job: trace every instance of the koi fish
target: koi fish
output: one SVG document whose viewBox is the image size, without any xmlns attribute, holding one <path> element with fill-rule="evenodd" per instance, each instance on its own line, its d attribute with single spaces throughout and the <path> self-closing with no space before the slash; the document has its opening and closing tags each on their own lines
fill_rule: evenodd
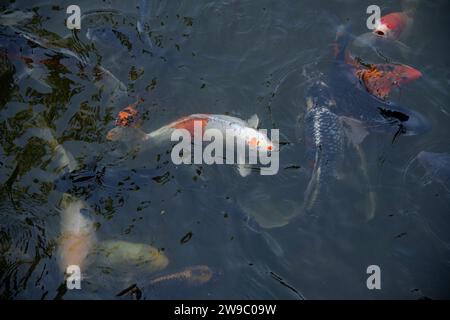
<svg viewBox="0 0 450 320">
<path fill-rule="evenodd" d="M 315 205 L 320 196 L 325 193 L 330 179 L 335 175 L 334 171 L 342 157 L 344 137 L 355 145 L 360 144 L 370 132 L 393 133 L 395 138 L 398 134 L 413 135 L 425 132 L 430 129 L 430 124 L 420 113 L 381 99 L 369 93 L 356 75 L 354 65 L 348 59 L 347 47 L 350 41 L 349 26 L 339 28 L 334 46 L 335 60 L 327 77 L 322 80 L 316 80 L 307 90 L 307 107 L 305 119 L 305 140 L 308 158 L 312 168 L 311 178 L 304 193 L 304 209 L 309 212 Z"/>
<path fill-rule="evenodd" d="M 307 157 L 312 168 L 311 177 L 304 194 L 304 208 L 307 212 L 314 208 L 319 197 L 326 193 L 328 183 L 334 175 L 334 171 L 338 161 L 342 154 L 344 129 L 341 121 L 334 111 L 335 102 L 331 96 L 329 87 L 323 82 L 319 81 L 310 86 L 307 91 L 307 109 L 305 119 L 305 140 L 307 153 Z"/>
<path fill-rule="evenodd" d="M 78 200 L 74 201 L 69 200 L 69 198 L 66 194 L 63 198 L 62 204 L 64 208 L 61 214 L 61 235 L 58 240 L 58 255 L 59 265 L 62 271 L 66 271 L 67 267 L 71 265 L 79 266 L 83 273 L 89 262 L 87 259 L 89 253 L 96 243 L 94 224 L 83 212 L 85 205 L 82 201 Z"/>
<path fill-rule="evenodd" d="M 412 82 L 420 78 L 422 74 L 419 70 L 407 65 L 395 63 L 373 64 L 364 63 L 361 59 L 352 57 L 346 46 L 343 53 L 341 52 L 339 47 L 335 42 L 334 47 L 334 51 L 335 57 L 343 57 L 347 64 L 353 67 L 355 75 L 359 78 L 368 92 L 381 99 L 386 99 L 393 89 Z"/>
<path fill-rule="evenodd" d="M 151 286 L 162 282 L 173 281 L 182 281 L 187 282 L 191 284 L 203 284 L 207 282 L 212 278 L 213 274 L 212 270 L 208 266 L 204 265 L 198 265 L 194 266 L 188 267 L 178 272 L 154 278 L 150 282 Z"/>
<path fill-rule="evenodd" d="M 400 41 L 408 34 L 413 22 L 412 14 L 413 10 L 406 10 L 403 12 L 393 12 L 381 17 L 376 23 L 375 27 L 371 32 L 365 33 L 357 37 L 354 42 L 356 46 L 370 47 L 380 54 L 380 52 L 392 52 L 392 49 L 400 49 L 404 52 L 410 48 Z"/>
<path fill-rule="evenodd" d="M 155 272 L 163 269 L 168 265 L 169 261 L 162 251 L 152 246 L 142 243 L 135 243 L 123 241 L 109 240 L 101 242 L 95 247 L 93 251 L 96 256 L 96 262 L 100 265 L 104 264 L 107 265 L 114 265 L 118 267 L 123 266 L 128 270 L 131 265 L 134 268 L 139 268 L 146 272 Z"/>
<path fill-rule="evenodd" d="M 385 38 L 391 40 L 398 40 L 402 35 L 406 31 L 411 27 L 413 19 L 405 12 L 394 12 L 381 17 L 376 26 L 373 32 L 376 36 Z"/>
<path fill-rule="evenodd" d="M 122 141 L 138 141 L 141 143 L 152 143 L 161 144 L 159 143 L 170 141 L 171 135 L 176 129 L 184 129 L 188 131 L 193 138 L 195 124 L 199 124 L 202 136 L 207 129 L 214 129 L 218 130 L 222 133 L 225 140 L 231 140 L 236 138 L 238 143 L 259 151 L 276 151 L 274 145 L 267 135 L 257 130 L 259 120 L 256 114 L 246 121 L 235 117 L 225 115 L 205 114 L 193 114 L 182 118 L 149 133 L 145 133 L 141 129 L 133 127 L 116 126 L 107 133 L 107 139 L 113 141 L 121 140 Z M 242 176 L 246 176 L 250 173 L 251 169 L 243 165 L 239 165 L 239 172 Z"/>
<path fill-rule="evenodd" d="M 364 85 L 356 75 L 354 66 L 348 61 L 348 52 L 347 48 L 350 42 L 351 37 L 349 31 L 349 25 L 341 26 L 338 31 L 335 44 L 335 60 L 327 81 L 330 85 L 331 93 L 338 107 L 333 110 L 338 116 L 352 119 L 350 127 L 354 128 L 360 122 L 359 129 L 374 132 L 386 132 L 405 135 L 414 135 L 423 133 L 429 131 L 431 127 L 430 123 L 424 116 L 417 112 L 389 101 L 383 100 L 375 95 L 370 94 Z"/>
</svg>

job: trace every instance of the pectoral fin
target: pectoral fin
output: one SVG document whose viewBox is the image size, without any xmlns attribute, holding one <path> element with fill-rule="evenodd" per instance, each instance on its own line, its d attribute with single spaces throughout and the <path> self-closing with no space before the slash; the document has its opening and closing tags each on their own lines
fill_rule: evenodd
<svg viewBox="0 0 450 320">
<path fill-rule="evenodd" d="M 360 121 L 352 118 L 344 117 L 340 117 L 341 121 L 342 121 L 344 130 L 347 137 L 351 142 L 355 145 L 361 144 L 365 138 L 369 133 L 365 126 L 364 126 L 363 122 Z"/>
<path fill-rule="evenodd" d="M 238 171 L 241 176 L 244 177 L 248 176 L 251 172 L 251 168 L 248 165 L 244 164 L 239 164 L 238 167 Z"/>
</svg>

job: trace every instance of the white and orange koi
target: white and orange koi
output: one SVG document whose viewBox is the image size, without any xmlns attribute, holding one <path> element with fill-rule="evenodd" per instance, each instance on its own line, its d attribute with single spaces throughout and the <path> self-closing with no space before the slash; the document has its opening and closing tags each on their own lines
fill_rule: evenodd
<svg viewBox="0 0 450 320">
<path fill-rule="evenodd" d="M 134 127 L 117 126 L 108 132 L 107 139 L 113 141 L 130 141 L 147 142 L 150 144 L 154 143 L 158 144 L 171 141 L 171 137 L 173 132 L 178 129 L 184 129 L 188 131 L 195 140 L 194 134 L 196 125 L 200 127 L 201 139 L 206 131 L 210 129 L 218 130 L 222 135 L 225 141 L 231 141 L 235 138 L 238 145 L 243 145 L 252 150 L 256 150 L 262 152 L 269 152 L 276 151 L 274 144 L 264 132 L 257 130 L 259 120 L 256 114 L 246 121 L 239 118 L 226 115 L 210 114 L 192 114 L 172 122 L 156 130 L 149 133 L 144 133 L 141 129 Z M 250 168 L 244 169 L 245 166 L 240 166 L 239 171 L 242 176 L 249 175 Z"/>
<path fill-rule="evenodd" d="M 96 243 L 95 229 L 92 221 L 81 213 L 85 205 L 81 200 L 72 201 L 66 198 L 63 205 L 64 207 L 61 214 L 61 234 L 58 240 L 58 257 L 60 269 L 65 272 L 69 266 L 74 265 L 79 267 L 83 273 L 88 264 L 87 258 L 90 251 Z"/>
</svg>

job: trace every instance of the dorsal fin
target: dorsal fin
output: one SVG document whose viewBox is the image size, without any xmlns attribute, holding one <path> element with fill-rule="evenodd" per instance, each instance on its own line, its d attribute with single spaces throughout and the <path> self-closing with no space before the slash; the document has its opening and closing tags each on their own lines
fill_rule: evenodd
<svg viewBox="0 0 450 320">
<path fill-rule="evenodd" d="M 247 122 L 249 126 L 250 127 L 255 129 L 258 128 L 259 120 L 258 116 L 255 114 L 251 116 L 247 121 Z"/>
</svg>

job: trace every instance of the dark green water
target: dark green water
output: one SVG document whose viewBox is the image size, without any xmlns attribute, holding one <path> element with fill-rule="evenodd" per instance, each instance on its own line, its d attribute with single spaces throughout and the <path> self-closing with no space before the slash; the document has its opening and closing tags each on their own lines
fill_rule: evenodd
<svg viewBox="0 0 450 320">
<path fill-rule="evenodd" d="M 135 282 L 146 299 L 196 298 L 201 299 L 409 299 L 450 297 L 450 198 L 442 186 L 426 178 L 418 162 L 409 162 L 422 150 L 450 153 L 450 101 L 448 92 L 450 79 L 448 2 L 419 0 L 411 32 L 403 41 L 410 49 L 395 53 L 392 59 L 418 68 L 424 77 L 394 93 L 396 101 L 421 113 L 431 121 L 433 129 L 424 135 L 401 137 L 392 142 L 392 135 L 370 134 L 361 146 L 367 160 L 366 177 L 354 147 L 345 148 L 344 163 L 327 196 L 321 200 L 323 210 L 312 216 L 302 212 L 303 194 L 307 184 L 303 124 L 308 71 L 327 73 L 330 67 L 329 51 L 338 24 L 349 19 L 356 35 L 366 32 L 366 9 L 370 1 L 151 1 L 147 24 L 154 47 L 150 49 L 140 40 L 135 26 L 139 15 L 136 1 L 78 1 L 82 13 L 114 8 L 116 14 L 98 13 L 83 18 L 80 32 L 73 33 L 65 27 L 65 8 L 73 2 L 2 1 L 0 9 L 34 13 L 32 21 L 14 26 L 46 40 L 46 50 L 17 35 L 17 40 L 7 43 L 8 27 L 1 27 L 2 48 L 12 49 L 1 56 L 0 136 L 0 299 L 86 299 L 110 299 Z M 243 179 L 232 166 L 175 166 L 170 159 L 170 145 L 135 153 L 121 143 L 112 143 L 105 138 L 119 111 L 139 98 L 146 100 L 139 106 L 145 131 L 152 131 L 180 117 L 194 113 L 230 114 L 245 119 L 257 113 L 262 128 L 278 128 L 284 145 L 280 153 L 280 172 L 273 177 L 253 174 Z M 154 272 L 93 261 L 86 270 L 81 290 L 65 290 L 64 276 L 58 265 L 58 243 L 61 231 L 61 199 L 66 191 L 89 205 L 97 241 L 116 240 L 146 244 L 161 250 L 169 262 L 165 268 Z M 54 149 L 59 143 L 74 157 L 77 168 L 96 158 L 98 168 L 106 167 L 105 183 L 73 191 L 56 186 L 60 175 Z M 169 281 L 153 286 L 149 283 L 155 277 L 170 274 L 195 265 L 207 265 L 213 277 L 205 283 Z M 94 43 L 86 35 L 88 28 L 119 29 L 128 39 L 106 36 Z M 381 267 L 381 290 L 367 290 L 367 266 L 375 264 Z M 402 10 L 400 2 L 379 1 L 383 13 Z M 63 47 L 89 60 L 84 68 L 78 59 L 64 54 Z M 95 77 L 97 64 L 114 74 Z M 245 220 L 250 215 L 261 228 L 254 231 Z M 146 175 L 136 178 L 132 173 L 145 171 Z M 360 49 L 360 56 L 371 52 Z"/>
</svg>

